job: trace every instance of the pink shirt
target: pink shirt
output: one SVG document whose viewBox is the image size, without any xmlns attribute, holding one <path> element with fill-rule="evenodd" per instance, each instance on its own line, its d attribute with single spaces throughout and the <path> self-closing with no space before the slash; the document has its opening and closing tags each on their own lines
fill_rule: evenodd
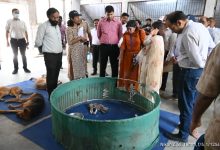
<svg viewBox="0 0 220 150">
<path fill-rule="evenodd" d="M 122 36 L 122 25 L 120 21 L 115 18 L 112 19 L 114 20 L 108 21 L 107 18 L 103 18 L 101 21 L 100 19 L 97 30 L 97 35 L 99 39 L 101 44 L 118 44 L 119 41 Z"/>
</svg>

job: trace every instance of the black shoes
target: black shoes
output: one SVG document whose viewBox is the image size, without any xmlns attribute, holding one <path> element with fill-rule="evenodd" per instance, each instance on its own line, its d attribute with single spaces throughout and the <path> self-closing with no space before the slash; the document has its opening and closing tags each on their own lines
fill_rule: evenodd
<svg viewBox="0 0 220 150">
<path fill-rule="evenodd" d="M 11 73 L 13 74 L 17 74 L 18 73 L 18 69 L 13 69 L 15 70 Z"/>
<path fill-rule="evenodd" d="M 27 73 L 31 73 L 31 71 L 29 69 L 25 68 L 24 67 L 24 71 Z M 11 73 L 13 74 L 17 74 L 18 73 L 18 69 L 13 69 L 15 70 Z"/>
<path fill-rule="evenodd" d="M 94 76 L 92 75 L 97 75 L 97 72 L 94 72 L 90 75 Z"/>
<path fill-rule="evenodd" d="M 188 142 L 188 139 L 183 139 L 179 134 L 167 133 L 164 135 L 169 139 L 176 141 L 183 142 L 185 143 Z"/>
<path fill-rule="evenodd" d="M 24 71 L 27 73 L 31 73 L 31 71 L 29 69 L 25 68 L 24 67 Z"/>
</svg>

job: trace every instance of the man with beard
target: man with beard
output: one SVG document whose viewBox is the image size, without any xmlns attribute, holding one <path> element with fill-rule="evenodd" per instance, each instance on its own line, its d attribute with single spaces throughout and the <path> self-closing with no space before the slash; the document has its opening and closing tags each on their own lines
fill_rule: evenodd
<svg viewBox="0 0 220 150">
<path fill-rule="evenodd" d="M 59 11 L 54 8 L 50 8 L 47 10 L 47 14 L 48 20 L 39 26 L 38 29 L 36 38 L 35 42 L 35 46 L 38 47 L 42 46 L 42 51 L 44 55 L 44 59 L 47 73 L 47 78 L 46 76 L 47 84 L 47 89 L 49 96 L 50 96 L 52 92 L 57 86 L 58 78 L 60 70 L 62 63 L 62 46 L 60 29 L 58 25 L 59 17 Z"/>
<path fill-rule="evenodd" d="M 146 20 L 146 24 L 142 27 L 145 31 L 147 36 L 148 35 L 149 35 L 151 31 L 152 18 L 151 20 L 151 18 L 147 18 Z"/>
</svg>

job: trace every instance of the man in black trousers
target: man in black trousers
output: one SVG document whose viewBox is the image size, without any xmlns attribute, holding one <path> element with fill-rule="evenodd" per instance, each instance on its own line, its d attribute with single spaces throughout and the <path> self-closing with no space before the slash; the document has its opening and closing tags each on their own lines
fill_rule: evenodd
<svg viewBox="0 0 220 150">
<path fill-rule="evenodd" d="M 90 75 L 97 75 L 97 64 L 99 60 L 99 54 L 100 44 L 99 40 L 97 36 L 97 28 L 99 20 L 100 19 L 95 19 L 93 20 L 94 26 L 95 27 L 91 30 L 92 40 L 91 50 L 93 58 L 93 73 Z"/>
<path fill-rule="evenodd" d="M 110 58 L 111 67 L 112 71 L 112 77 L 118 77 L 118 62 L 119 50 L 118 43 L 120 39 L 122 36 L 122 25 L 120 21 L 114 17 L 114 9 L 111 5 L 107 5 L 109 6 L 106 6 L 105 11 L 106 17 L 105 17 L 99 21 L 98 27 L 97 30 L 97 34 L 101 44 L 100 47 L 100 77 L 105 77 L 107 62 L 108 62 L 108 58 Z"/>
<path fill-rule="evenodd" d="M 42 46 L 42 51 L 44 55 L 45 64 L 47 72 L 47 78 L 46 76 L 47 84 L 47 89 L 49 96 L 50 96 L 52 92 L 57 86 L 58 78 L 61 66 L 62 66 L 62 49 L 61 34 L 60 29 L 58 25 L 59 17 L 60 16 L 58 10 L 54 8 L 49 8 L 47 11 L 47 16 L 49 20 L 40 25 L 38 29 L 35 44 L 36 48 Z"/>
<path fill-rule="evenodd" d="M 13 8 L 12 11 L 13 19 L 8 20 L 6 26 L 6 36 L 7 46 L 9 47 L 10 44 L 12 48 L 14 56 L 13 60 L 14 66 L 14 72 L 13 70 L 12 74 L 17 74 L 18 70 L 18 51 L 19 49 L 22 57 L 23 64 L 23 68 L 26 73 L 30 73 L 31 72 L 27 67 L 27 63 L 26 54 L 25 56 L 26 49 L 29 43 L 27 29 L 25 22 L 19 19 L 19 11 L 17 8 Z M 9 41 L 9 36 L 10 38 L 10 43 Z"/>
</svg>

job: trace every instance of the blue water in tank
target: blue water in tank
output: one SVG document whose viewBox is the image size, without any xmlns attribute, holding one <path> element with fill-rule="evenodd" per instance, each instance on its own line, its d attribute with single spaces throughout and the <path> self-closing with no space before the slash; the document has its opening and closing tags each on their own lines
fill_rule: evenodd
<svg viewBox="0 0 220 150">
<path fill-rule="evenodd" d="M 98 120 L 115 120 L 126 119 L 136 117 L 144 114 L 147 113 L 146 111 L 137 106 L 132 104 L 133 103 L 117 100 L 106 100 L 94 99 L 96 100 L 91 100 L 81 103 L 76 104 L 68 108 L 65 113 L 70 115 L 74 113 L 78 115 L 78 114 L 83 115 L 84 120 L 85 119 Z M 89 104 L 94 104 L 94 103 L 98 104 L 102 104 L 104 106 L 108 108 L 108 111 L 105 113 L 100 112 L 102 111 L 97 111 L 97 113 L 96 114 L 92 114 L 90 113 Z"/>
</svg>

